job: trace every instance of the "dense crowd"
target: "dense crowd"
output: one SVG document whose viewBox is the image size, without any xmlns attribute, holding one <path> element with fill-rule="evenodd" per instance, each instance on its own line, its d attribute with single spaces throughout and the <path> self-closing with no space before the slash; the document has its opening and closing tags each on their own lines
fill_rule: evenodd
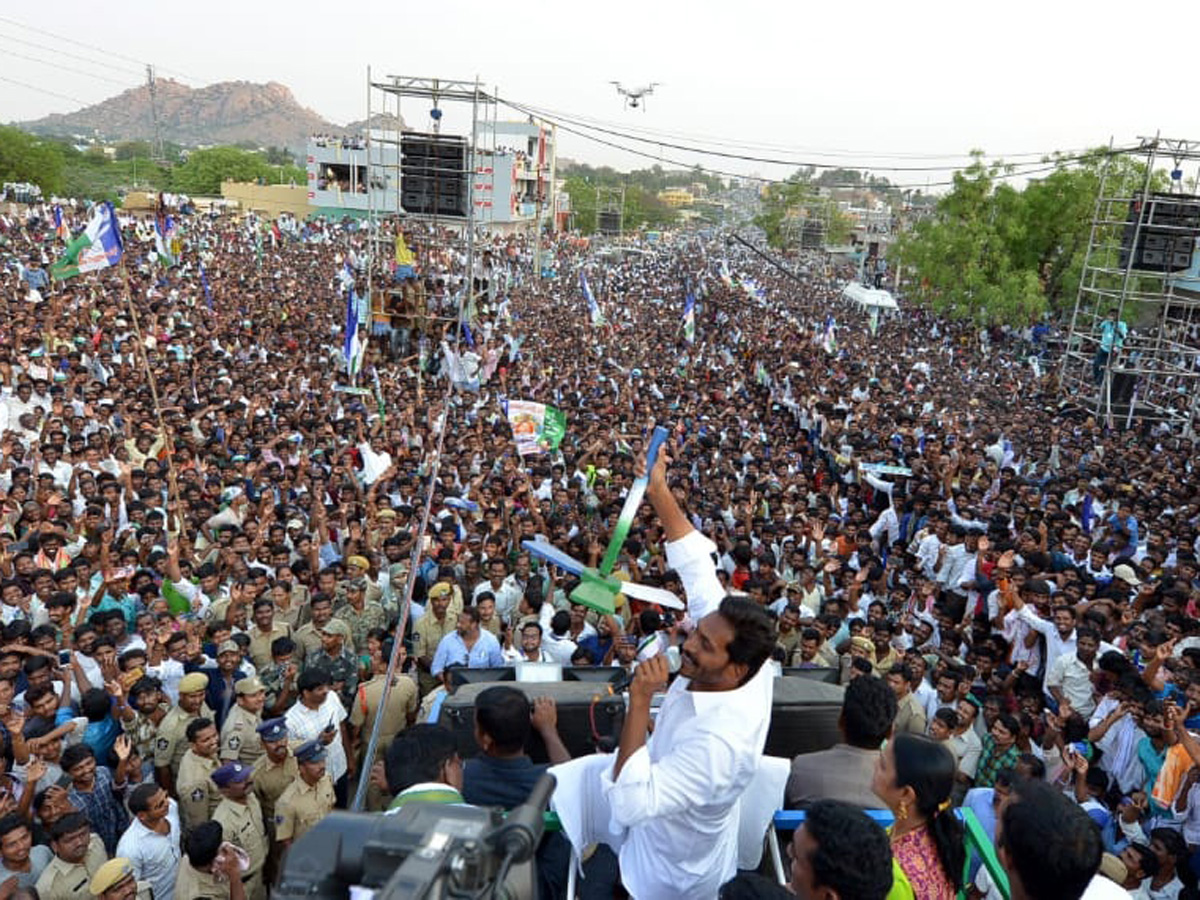
<svg viewBox="0 0 1200 900">
<path fill-rule="evenodd" d="M 675 662 L 688 619 L 619 597 L 614 616 L 571 603 L 572 578 L 521 551 L 520 541 L 538 536 L 592 565 L 599 560 L 653 422 L 669 426 L 670 488 L 693 525 L 715 543 L 721 585 L 771 611 L 781 669 L 820 669 L 847 688 L 842 745 L 795 759 L 785 803 L 799 808 L 829 798 L 895 813 L 890 851 L 917 897 L 951 897 L 963 880 L 962 833 L 952 806 L 971 808 L 994 839 L 1003 799 L 1043 780 L 1095 822 L 1095 863 L 1134 897 L 1194 896 L 1200 808 L 1200 636 L 1196 608 L 1199 499 L 1191 441 L 1137 421 L 1129 432 L 1104 432 L 1079 399 L 1059 396 L 1050 359 L 1032 365 L 1020 332 L 979 332 L 910 307 L 874 326 L 839 297 L 848 270 L 817 253 L 791 259 L 791 276 L 715 238 L 681 235 L 623 262 L 563 238 L 540 251 L 558 278 L 532 278 L 533 247 L 523 237 L 482 236 L 471 274 L 462 237 L 425 226 L 406 229 L 416 274 L 397 280 L 377 269 L 363 365 L 352 384 L 343 355 L 348 289 L 366 296 L 368 249 L 393 237 L 324 221 L 266 236 L 235 218 L 187 218 L 179 266 L 162 269 L 127 221 L 126 265 L 60 283 L 45 273 L 61 248 L 48 207 L 1 215 L 0 538 L 0 719 L 6 768 L 0 800 L 0 897 L 126 896 L 145 883 L 156 897 L 264 897 L 290 845 L 349 797 L 362 770 L 371 771 L 368 809 L 400 808 L 414 798 L 517 806 L 542 769 L 523 754 L 526 736 L 537 730 L 555 763 L 566 758 L 553 705 L 502 687 L 476 706 L 480 757 L 462 763 L 436 717 L 457 669 L 539 661 L 632 668 L 662 653 Z M 683 592 L 667 561 L 662 526 L 647 503 L 619 555 L 618 577 Z M 546 402 L 566 412 L 567 436 L 556 451 L 520 458 L 503 409 L 506 398 Z M 587 884 L 613 891 L 615 860 L 596 853 Z M 549 853 L 542 891 L 554 897 L 567 864 Z M 465 333 L 454 321 L 469 276 L 475 292 Z M 381 714 L 388 659 L 396 648 L 402 667 Z M 698 296 L 693 343 L 682 319 L 686 291 Z M 577 285 L 585 271 L 601 317 L 591 318 Z M 366 737 L 382 713 L 380 753 L 366 760 Z M 426 501 L 432 509 L 423 542 L 416 543 Z"/>
</svg>

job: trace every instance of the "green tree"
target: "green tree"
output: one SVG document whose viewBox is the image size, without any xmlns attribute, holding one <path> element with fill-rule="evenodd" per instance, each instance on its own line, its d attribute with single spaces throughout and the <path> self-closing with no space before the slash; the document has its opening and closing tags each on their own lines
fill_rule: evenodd
<svg viewBox="0 0 1200 900">
<path fill-rule="evenodd" d="M 761 212 L 754 218 L 754 223 L 765 232 L 769 245 L 776 248 L 783 248 L 798 241 L 803 222 L 815 220 L 821 223 L 826 245 L 844 244 L 850 233 L 850 220 L 839 210 L 835 201 L 822 194 L 812 179 L 812 167 L 795 171 L 786 181 L 769 185 L 761 198 Z"/>
<path fill-rule="evenodd" d="M 12 127 L 0 126 L 0 180 L 33 183 L 38 184 L 46 195 L 60 192 L 62 188 L 64 161 L 62 150 L 55 142 L 41 139 Z"/>
<path fill-rule="evenodd" d="M 298 184 L 305 184 L 306 174 L 295 166 L 274 166 L 268 163 L 265 155 L 232 147 L 218 147 L 191 152 L 186 163 L 174 168 L 171 174 L 171 189 L 193 195 L 218 195 L 222 181 L 253 181 L 260 180 L 266 183 L 285 183 L 292 181 Z"/>
<path fill-rule="evenodd" d="M 118 161 L 131 160 L 135 158 L 148 159 L 152 156 L 152 148 L 149 141 L 127 141 L 116 144 L 114 158 Z"/>
<path fill-rule="evenodd" d="M 944 315 L 987 323 L 1025 323 L 1045 310 L 1047 302 L 1035 268 L 1023 264 L 1013 255 L 1012 246 L 1022 238 L 1023 196 L 1009 185 L 996 183 L 1002 167 L 986 165 L 977 151 L 970 166 L 954 175 L 952 189 L 939 202 L 934 215 L 918 222 L 914 228 L 902 234 L 889 252 L 894 262 L 910 272 L 913 281 L 909 293 Z"/>
</svg>

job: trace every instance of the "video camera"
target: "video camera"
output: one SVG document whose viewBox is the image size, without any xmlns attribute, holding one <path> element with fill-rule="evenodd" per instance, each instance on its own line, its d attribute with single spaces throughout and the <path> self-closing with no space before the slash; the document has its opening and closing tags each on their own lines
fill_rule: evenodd
<svg viewBox="0 0 1200 900">
<path fill-rule="evenodd" d="M 539 779 L 526 803 L 506 815 L 500 809 L 420 802 L 409 803 L 392 815 L 331 813 L 291 847 L 272 900 L 340 900 L 349 896 L 379 900 L 449 900 L 453 898 L 533 900 L 538 886 L 533 857 L 544 831 L 543 815 L 556 781 L 548 773 Z"/>
</svg>

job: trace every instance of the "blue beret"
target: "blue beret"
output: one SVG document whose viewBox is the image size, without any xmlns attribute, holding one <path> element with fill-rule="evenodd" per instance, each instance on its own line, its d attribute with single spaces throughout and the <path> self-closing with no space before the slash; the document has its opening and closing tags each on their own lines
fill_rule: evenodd
<svg viewBox="0 0 1200 900">
<path fill-rule="evenodd" d="M 264 721 L 256 727 L 256 730 L 263 740 L 274 742 L 282 739 L 286 737 L 288 732 L 286 721 L 282 716 Z"/>
</svg>

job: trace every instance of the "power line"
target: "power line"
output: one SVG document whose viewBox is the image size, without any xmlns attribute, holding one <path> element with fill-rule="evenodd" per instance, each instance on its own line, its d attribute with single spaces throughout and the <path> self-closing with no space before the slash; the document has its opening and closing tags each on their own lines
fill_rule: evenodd
<svg viewBox="0 0 1200 900">
<path fill-rule="evenodd" d="M 84 106 L 92 105 L 88 101 L 84 101 L 77 98 L 66 95 L 0 75 L 0 80 L 14 85 L 38 92 Z"/>
<path fill-rule="evenodd" d="M 105 81 L 125 87 L 130 87 L 129 82 L 123 82 L 117 79 L 71 67 L 55 62 L 9 51 L 7 51 L 7 56 L 54 67 L 61 71 L 70 72 L 92 78 Z"/>
<path fill-rule="evenodd" d="M 569 117 L 559 116 L 561 120 L 577 126 L 612 136 L 645 144 L 708 156 L 754 163 L 795 167 L 808 167 L 826 170 L 845 167 L 840 164 L 777 158 L 707 149 L 637 136 L 598 126 L 591 126 Z M 871 171 L 908 173 L 925 172 L 944 172 L 962 169 L 963 165 L 943 165 L 939 166 L 871 166 Z M 498 97 L 500 102 L 531 115 L 549 118 L 535 107 L 523 107 Z M 1084 158 L 1079 155 L 1073 157 L 1058 157 L 1062 161 Z"/>
<path fill-rule="evenodd" d="M 785 184 L 786 179 L 750 175 L 707 167 L 643 151 L 593 135 L 512 101 L 496 98 L 499 102 L 524 114 L 542 118 L 559 129 L 590 141 L 640 157 L 690 170 L 697 169 L 703 173 L 724 177 L 755 181 L 764 184 Z M 1061 169 L 1068 163 L 1086 157 L 1061 157 L 1054 162 L 1036 167 L 995 173 L 996 180 L 1028 176 Z M 929 181 L 922 183 L 886 185 L 890 189 L 900 190 L 952 186 L 954 179 L 940 181 Z M 1115 148 L 1111 150 L 1098 151 L 1096 155 L 1106 155 L 1121 152 L 1126 148 Z M 828 187 L 865 187 L 861 184 L 839 184 Z"/>
<path fill-rule="evenodd" d="M 0 15 L 0 22 L 4 22 L 29 31 L 40 34 L 84 48 L 111 57 L 135 64 L 140 67 L 145 65 L 146 61 L 137 59 L 100 47 L 93 45 L 59 34 L 6 17 Z M 196 83 L 203 83 L 203 80 L 179 71 L 161 67 L 164 71 L 173 72 L 180 77 Z"/>
<path fill-rule="evenodd" d="M 606 126 L 613 128 L 623 128 L 632 133 L 644 135 L 649 138 L 664 137 L 687 140 L 717 146 L 776 150 L 837 158 L 937 160 L 970 160 L 973 156 L 969 153 L 936 153 L 871 151 L 840 148 L 811 148 L 757 141 L 741 141 L 728 138 L 665 130 L 658 130 L 627 123 L 617 123 L 607 120 L 540 107 L 535 108 L 545 111 L 546 115 L 572 120 L 581 125 Z M 1008 160 L 1035 156 L 1039 161 L 1048 155 L 1048 151 L 1024 151 L 1011 153 L 985 153 L 987 159 Z M 1087 148 L 1072 148 L 1061 151 L 1066 154 L 1086 153 Z M 850 168 L 873 168 L 866 165 L 850 166 Z"/>
<path fill-rule="evenodd" d="M 55 47 L 49 46 L 10 35 L 0 34 L 0 40 L 6 40 L 53 53 L 58 56 L 62 56 L 128 74 L 137 74 L 136 70 L 99 60 L 95 60 L 80 55 L 67 52 Z"/>
</svg>

